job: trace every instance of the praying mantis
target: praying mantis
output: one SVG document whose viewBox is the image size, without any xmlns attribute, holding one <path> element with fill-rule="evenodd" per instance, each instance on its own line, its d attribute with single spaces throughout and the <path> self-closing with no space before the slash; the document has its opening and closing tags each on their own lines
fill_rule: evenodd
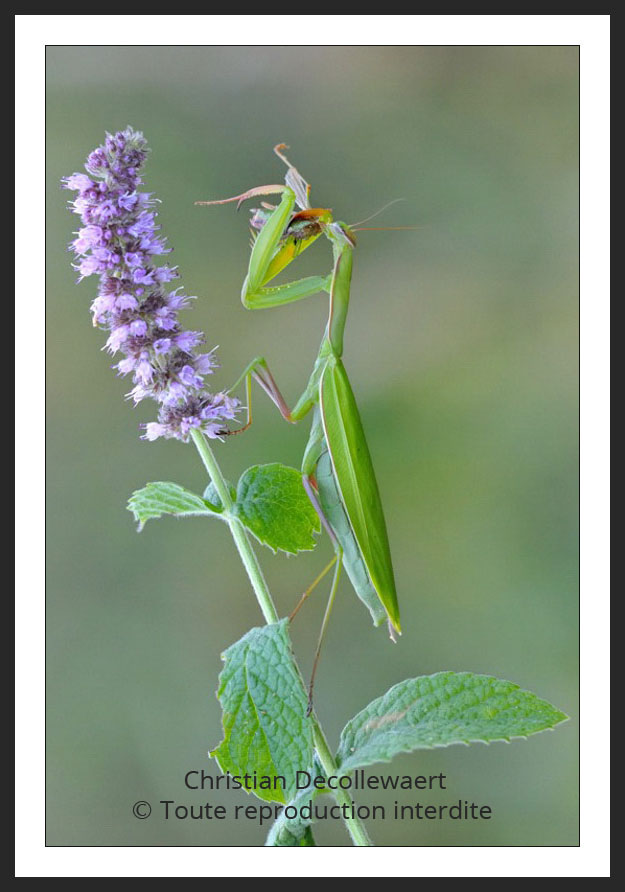
<svg viewBox="0 0 625 892">
<path fill-rule="evenodd" d="M 281 143 L 273 150 L 288 167 L 284 185 L 259 186 L 225 200 L 195 202 L 202 205 L 218 205 L 278 193 L 282 197 L 277 208 L 267 204 L 253 211 L 250 223 L 253 241 L 248 271 L 240 294 L 245 307 L 252 310 L 278 307 L 326 291 L 329 295 L 329 312 L 327 324 L 308 384 L 293 409 L 289 409 L 263 357 L 255 357 L 229 391 L 235 390 L 245 379 L 248 399 L 248 423 L 231 434 L 247 429 L 251 423 L 251 378 L 263 388 L 287 422 L 297 423 L 312 411 L 312 426 L 302 463 L 302 483 L 333 545 L 335 556 L 304 594 L 291 619 L 317 583 L 334 566 L 332 586 L 321 630 L 315 666 L 343 567 L 358 597 L 366 605 L 376 626 L 387 620 L 390 637 L 401 634 L 400 617 L 387 530 L 376 478 L 357 404 L 342 360 L 344 331 L 348 312 L 355 235 L 347 224 L 334 221 L 330 209 L 310 207 L 310 186 L 282 153 L 288 147 Z M 324 276 L 311 276 L 276 286 L 267 285 L 322 234 L 331 242 L 334 262 L 331 274 Z"/>
</svg>

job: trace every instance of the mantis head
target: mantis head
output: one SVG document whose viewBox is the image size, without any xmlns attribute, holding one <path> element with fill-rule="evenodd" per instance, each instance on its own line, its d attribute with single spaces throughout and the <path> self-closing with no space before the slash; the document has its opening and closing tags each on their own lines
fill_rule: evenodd
<svg viewBox="0 0 625 892">
<path fill-rule="evenodd" d="M 335 241 L 340 247 L 347 245 L 354 248 L 356 244 L 356 238 L 354 233 L 346 223 L 342 222 L 329 222 L 324 227 L 331 240 Z"/>
</svg>

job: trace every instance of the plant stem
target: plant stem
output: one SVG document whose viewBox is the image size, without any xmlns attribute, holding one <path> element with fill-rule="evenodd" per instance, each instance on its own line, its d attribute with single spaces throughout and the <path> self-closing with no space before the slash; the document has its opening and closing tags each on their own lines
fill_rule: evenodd
<svg viewBox="0 0 625 892">
<path fill-rule="evenodd" d="M 247 572 L 265 620 L 267 624 L 278 622 L 279 616 L 270 594 L 260 566 L 247 535 L 241 523 L 233 514 L 233 503 L 227 485 L 208 442 L 201 432 L 193 429 L 191 436 L 206 469 L 215 487 L 224 507 L 224 517 L 227 521 L 244 566 Z"/>
<path fill-rule="evenodd" d="M 318 756 L 327 777 L 337 775 L 338 769 L 316 714 L 313 712 L 310 717 L 313 724 L 313 737 Z M 346 825 L 355 846 L 374 846 L 369 836 L 364 825 L 356 815 L 344 817 Z M 351 808 L 353 804 L 352 799 L 345 790 L 333 790 L 333 796 L 340 805 L 345 805 Z"/>
<path fill-rule="evenodd" d="M 243 563 L 255 593 L 266 623 L 271 624 L 279 621 L 279 616 L 265 580 L 256 555 L 243 526 L 233 513 L 233 504 L 228 487 L 213 453 L 204 435 L 196 430 L 191 430 L 191 436 L 209 476 L 215 487 L 224 507 L 223 515 L 228 524 Z M 316 714 L 312 712 L 311 717 L 314 743 L 322 766 L 327 776 L 337 775 L 337 766 Z M 356 816 L 344 816 L 345 823 L 355 846 L 369 846 L 373 845 L 361 820 Z M 332 792 L 337 803 L 350 807 L 354 804 L 346 791 L 338 790 Z"/>
</svg>

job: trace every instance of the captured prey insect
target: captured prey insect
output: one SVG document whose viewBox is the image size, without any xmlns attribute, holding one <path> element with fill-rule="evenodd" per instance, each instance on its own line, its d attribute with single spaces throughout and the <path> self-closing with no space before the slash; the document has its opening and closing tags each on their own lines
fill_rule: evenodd
<svg viewBox="0 0 625 892">
<path fill-rule="evenodd" d="M 334 222 L 331 209 L 311 208 L 309 198 L 310 187 L 283 154 L 283 143 L 273 149 L 288 168 L 284 185 L 258 186 L 232 198 L 196 204 L 215 205 L 278 193 L 282 199 L 277 207 L 265 204 L 251 212 L 252 251 L 241 297 L 246 309 L 274 308 L 324 291 L 329 294 L 329 319 L 307 387 L 291 411 L 275 383 L 264 356 L 253 359 L 231 390 L 246 381 L 248 400 L 248 421 L 243 430 L 251 425 L 251 377 L 261 385 L 287 421 L 296 423 L 313 410 L 312 426 L 302 463 L 303 485 L 334 545 L 335 557 L 304 595 L 293 615 L 318 581 L 334 566 L 334 578 L 321 632 L 322 640 L 343 566 L 357 594 L 369 610 L 375 626 L 387 619 L 391 638 L 401 632 L 399 610 L 387 531 L 378 487 L 358 408 L 342 359 L 344 330 L 348 311 L 355 234 L 344 222 Z M 273 287 L 266 285 L 323 234 L 332 243 L 334 262 L 330 275 L 311 276 Z"/>
</svg>

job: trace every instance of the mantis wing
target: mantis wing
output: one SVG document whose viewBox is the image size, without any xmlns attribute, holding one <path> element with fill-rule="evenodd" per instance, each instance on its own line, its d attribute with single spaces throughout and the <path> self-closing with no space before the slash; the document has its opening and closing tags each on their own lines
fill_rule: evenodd
<svg viewBox="0 0 625 892">
<path fill-rule="evenodd" d="M 395 629 L 401 633 L 398 605 L 387 531 L 377 483 L 361 420 L 353 392 L 341 360 L 329 360 L 320 382 L 320 398 L 321 418 L 338 489 L 371 582 Z"/>
<path fill-rule="evenodd" d="M 371 581 L 359 547 L 354 535 L 338 489 L 329 453 L 326 446 L 322 452 L 317 463 L 315 474 L 321 507 L 342 549 L 342 563 L 356 593 L 368 609 L 375 626 L 379 626 L 386 618 L 387 614 Z"/>
</svg>

